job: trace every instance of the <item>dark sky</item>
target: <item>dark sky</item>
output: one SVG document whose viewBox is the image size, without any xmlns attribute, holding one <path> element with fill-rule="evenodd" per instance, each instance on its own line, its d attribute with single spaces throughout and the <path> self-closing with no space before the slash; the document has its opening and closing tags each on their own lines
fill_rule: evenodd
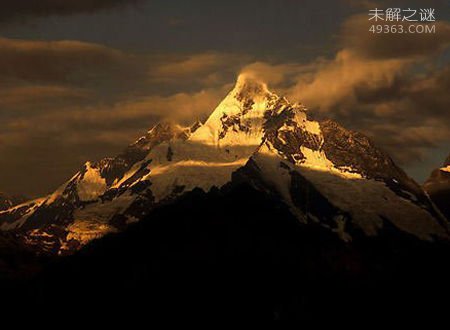
<svg viewBox="0 0 450 330">
<path fill-rule="evenodd" d="M 72 175 L 86 161 L 114 155 L 142 134 L 158 120 L 168 117 L 186 123 L 206 116 L 227 92 L 241 71 L 250 71 L 264 79 L 274 90 L 306 105 L 317 117 L 332 117 L 350 128 L 366 133 L 420 182 L 426 177 L 431 169 L 440 165 L 450 151 L 449 111 L 450 101 L 450 14 L 448 1 L 394 1 L 368 1 L 346 0 L 327 1 L 293 0 L 188 1 L 136 0 L 36 0 L 1 1 L 0 26 L 0 190 L 34 196 L 50 192 Z M 435 35 L 374 35 L 369 32 L 368 11 L 374 8 L 386 8 L 394 6 L 403 8 L 434 8 L 437 19 Z"/>
</svg>

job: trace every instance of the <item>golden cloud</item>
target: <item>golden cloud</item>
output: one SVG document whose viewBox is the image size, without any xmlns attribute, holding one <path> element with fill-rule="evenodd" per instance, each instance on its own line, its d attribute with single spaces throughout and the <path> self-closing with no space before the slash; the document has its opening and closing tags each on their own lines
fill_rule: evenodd
<svg viewBox="0 0 450 330">
<path fill-rule="evenodd" d="M 118 50 L 95 44 L 76 41 L 39 41 L 23 40 L 0 38 L 0 70 L 2 73 L 1 82 L 19 80 L 45 82 L 66 82 L 79 81 L 87 78 L 89 75 L 93 78 L 110 75 L 117 72 L 124 73 L 133 69 L 133 56 L 124 53 Z"/>
<path fill-rule="evenodd" d="M 362 131 L 371 137 L 382 147 L 388 151 L 399 161 L 404 164 L 418 159 L 434 147 L 447 143 L 450 139 L 450 117 L 448 113 L 450 106 L 450 97 L 448 93 L 450 86 L 450 66 L 438 66 L 436 60 L 450 45 L 450 24 L 443 22 L 436 23 L 436 34 L 426 35 L 403 35 L 387 34 L 373 35 L 369 30 L 367 17 L 358 15 L 349 18 L 344 24 L 339 39 L 341 48 L 332 59 L 319 58 L 309 63 L 276 64 L 256 62 L 244 68 L 242 72 L 250 72 L 268 83 L 273 88 L 295 102 L 301 102 L 311 109 L 312 113 L 321 117 L 331 117 L 351 128 Z"/>
<path fill-rule="evenodd" d="M 349 49 L 360 57 L 364 57 L 372 59 L 403 59 L 415 57 L 425 57 L 439 53 L 450 45 L 450 23 L 443 21 L 428 24 L 430 29 L 434 24 L 435 33 L 375 33 L 369 32 L 370 27 L 376 23 L 369 21 L 367 15 L 355 15 L 346 20 L 342 27 L 339 40 L 344 49 Z M 400 22 L 388 22 L 382 21 L 381 25 L 402 25 L 405 31 L 408 31 L 410 25 L 426 25 L 420 22 L 416 23 Z"/>
</svg>

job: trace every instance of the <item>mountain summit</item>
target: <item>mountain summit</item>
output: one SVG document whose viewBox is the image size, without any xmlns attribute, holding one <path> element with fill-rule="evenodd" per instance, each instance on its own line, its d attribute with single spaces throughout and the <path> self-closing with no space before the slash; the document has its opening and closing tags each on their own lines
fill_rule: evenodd
<svg viewBox="0 0 450 330">
<path fill-rule="evenodd" d="M 257 190 L 274 196 L 287 206 L 300 222 L 317 224 L 334 232 L 344 241 L 350 241 L 357 236 L 373 236 L 386 229 L 407 233 L 420 240 L 448 239 L 448 223 L 436 211 L 423 190 L 398 167 L 364 135 L 347 130 L 331 120 L 319 122 L 308 119 L 306 108 L 300 104 L 294 104 L 270 91 L 265 84 L 241 74 L 234 88 L 217 107 L 205 123 L 186 128 L 175 124 L 164 122 L 157 125 L 117 157 L 104 159 L 98 162 L 87 162 L 78 173 L 49 196 L 22 204 L 0 213 L 0 229 L 17 232 L 29 244 L 44 252 L 59 253 L 70 253 L 94 239 L 123 229 L 129 224 L 140 220 L 154 208 L 174 202 L 182 195 L 195 189 L 200 189 L 206 192 L 214 188 L 221 188 L 245 182 Z"/>
</svg>

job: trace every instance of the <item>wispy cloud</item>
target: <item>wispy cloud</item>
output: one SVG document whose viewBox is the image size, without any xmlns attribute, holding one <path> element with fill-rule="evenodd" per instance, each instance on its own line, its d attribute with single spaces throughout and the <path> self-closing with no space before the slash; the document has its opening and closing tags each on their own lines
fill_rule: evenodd
<svg viewBox="0 0 450 330">
<path fill-rule="evenodd" d="M 290 98 L 303 103 L 311 109 L 312 113 L 321 117 L 331 117 L 350 127 L 364 132 L 371 137 L 382 147 L 391 153 L 395 159 L 404 165 L 422 158 L 432 148 L 447 143 L 450 139 L 450 118 L 447 113 L 450 108 L 450 97 L 447 92 L 450 88 L 450 65 L 444 64 L 438 65 L 438 58 L 450 45 L 450 24 L 443 22 L 436 23 L 436 33 L 415 35 L 375 34 L 370 33 L 367 18 L 357 15 L 351 17 L 344 22 L 339 38 L 340 48 L 332 59 L 319 58 L 309 63 L 274 64 L 258 62 L 247 66 L 244 70 L 252 71 L 276 89 L 285 94 Z"/>
</svg>

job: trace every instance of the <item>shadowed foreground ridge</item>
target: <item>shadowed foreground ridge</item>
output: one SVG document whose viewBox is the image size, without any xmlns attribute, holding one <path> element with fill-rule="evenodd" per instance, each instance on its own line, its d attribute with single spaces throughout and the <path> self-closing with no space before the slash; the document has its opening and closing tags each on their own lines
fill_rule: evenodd
<svg viewBox="0 0 450 330">
<path fill-rule="evenodd" d="M 62 259 L 44 272 L 19 295 L 20 290 L 14 292 L 14 297 L 20 297 L 22 309 L 29 303 L 34 309 L 39 306 L 46 310 L 68 310 L 82 306 L 85 311 L 103 307 L 119 316 L 134 315 L 151 319 L 157 317 L 201 319 L 209 318 L 222 319 L 244 318 L 261 320 L 284 319 L 313 319 L 327 317 L 342 317 L 379 319 L 423 317 L 429 315 L 444 315 L 445 305 L 434 298 L 448 293 L 448 244 L 421 241 L 394 228 L 388 229 L 376 237 L 366 238 L 355 232 L 353 242 L 348 244 L 320 226 L 302 224 L 278 201 L 246 185 L 236 185 L 205 193 L 198 189 L 182 197 L 175 205 L 162 207 L 152 212 L 149 217 L 120 234 L 111 235 L 90 244 L 74 256 Z M 69 285 L 71 294 L 65 293 L 62 305 L 61 289 Z"/>
<path fill-rule="evenodd" d="M 174 319 L 195 318 L 271 320 L 276 319 L 383 319 L 445 316 L 445 305 L 435 298 L 448 295 L 449 224 L 422 188 L 361 133 L 347 130 L 334 121 L 311 121 L 305 107 L 277 95 L 269 90 L 266 84 L 244 75 L 239 77 L 235 86 L 205 122 L 186 127 L 166 122 L 157 125 L 116 157 L 86 163 L 75 175 L 50 195 L 0 211 L 0 230 L 25 250 L 15 249 L 9 240 L 5 241 L 7 253 L 0 254 L 0 265 L 10 273 L 0 284 L 0 290 L 9 308 L 40 311 L 42 314 L 82 310 L 92 313 L 106 307 L 108 315 Z M 42 258 L 28 260 L 29 250 Z M 27 268 L 35 277 L 20 276 Z"/>
</svg>

